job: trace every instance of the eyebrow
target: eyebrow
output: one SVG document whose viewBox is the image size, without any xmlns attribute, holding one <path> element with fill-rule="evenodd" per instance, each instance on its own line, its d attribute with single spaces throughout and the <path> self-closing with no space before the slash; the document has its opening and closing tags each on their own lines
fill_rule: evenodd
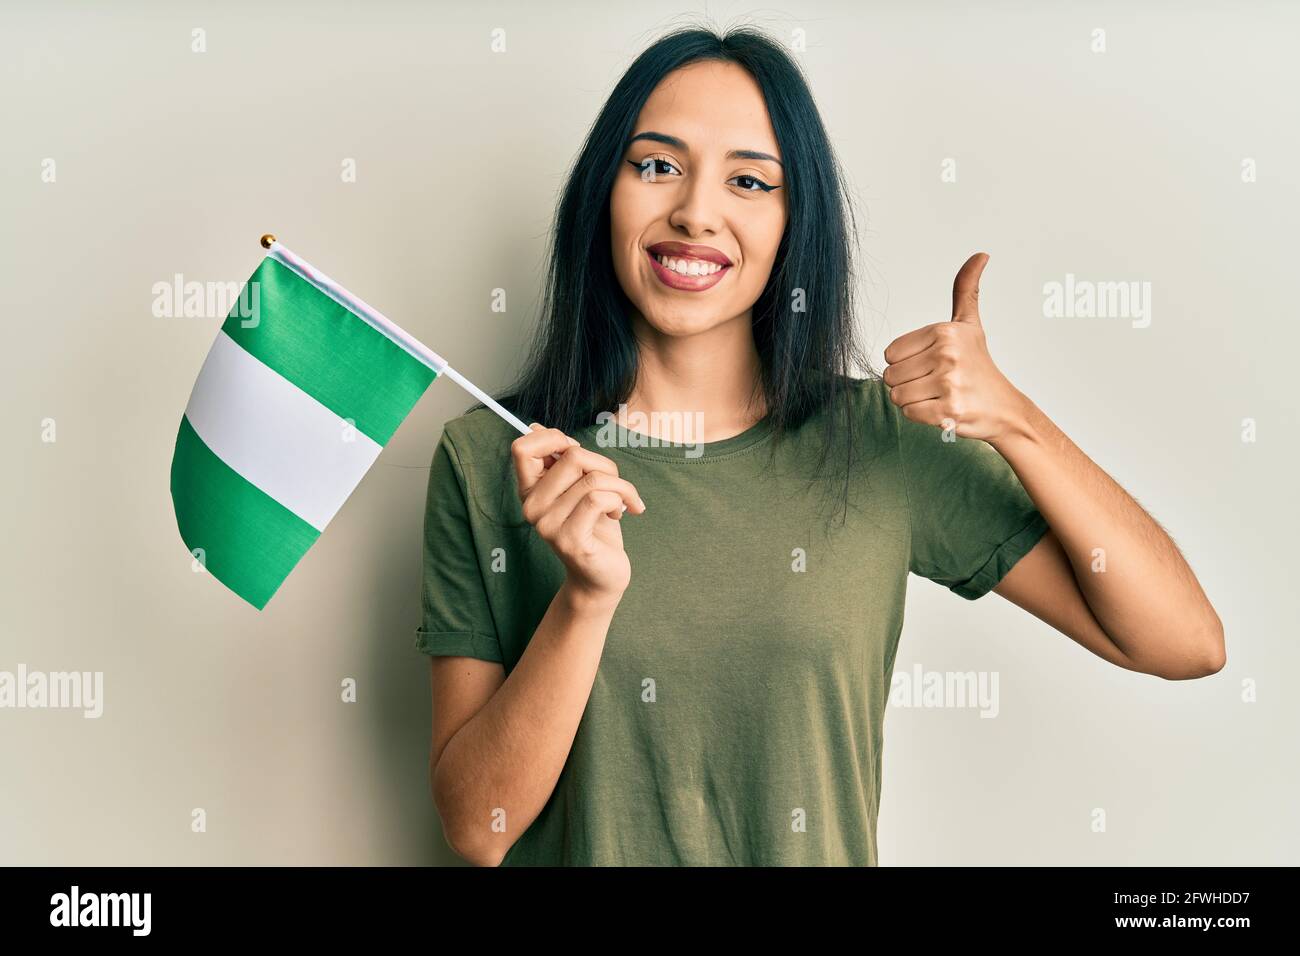
<svg viewBox="0 0 1300 956">
<path fill-rule="evenodd" d="M 647 131 L 635 135 L 628 140 L 625 149 L 630 148 L 633 143 L 642 140 L 658 142 L 668 145 L 680 150 L 689 151 L 689 147 L 684 141 L 677 137 L 653 131 Z M 774 156 L 761 151 L 744 149 L 746 150 L 730 150 L 724 158 L 731 159 L 740 159 L 763 160 L 774 162 L 784 170 L 784 164 Z"/>
</svg>

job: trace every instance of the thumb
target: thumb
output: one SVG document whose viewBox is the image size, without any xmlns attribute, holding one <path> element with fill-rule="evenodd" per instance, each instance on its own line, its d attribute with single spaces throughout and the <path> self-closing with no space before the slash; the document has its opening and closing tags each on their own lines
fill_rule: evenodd
<svg viewBox="0 0 1300 956">
<path fill-rule="evenodd" d="M 967 260 L 957 274 L 953 287 L 953 321 L 969 321 L 979 325 L 981 321 L 978 307 L 979 281 L 985 266 L 990 257 L 985 253 L 976 253 Z"/>
</svg>

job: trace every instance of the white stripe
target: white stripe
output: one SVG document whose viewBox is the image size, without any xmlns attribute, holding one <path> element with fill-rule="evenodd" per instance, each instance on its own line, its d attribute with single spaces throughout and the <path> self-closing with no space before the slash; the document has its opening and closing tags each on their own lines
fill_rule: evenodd
<svg viewBox="0 0 1300 956">
<path fill-rule="evenodd" d="M 242 348 L 224 332 L 219 332 L 200 372 L 184 414 L 198 435 L 225 464 L 318 530 L 323 530 L 380 454 L 381 446 L 354 428 L 348 429 L 344 420 Z"/>
</svg>

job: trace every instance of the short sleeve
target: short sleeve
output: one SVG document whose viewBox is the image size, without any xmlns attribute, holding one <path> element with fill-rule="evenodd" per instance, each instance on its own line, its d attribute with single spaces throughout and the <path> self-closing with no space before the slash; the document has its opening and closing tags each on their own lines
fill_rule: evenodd
<svg viewBox="0 0 1300 956">
<path fill-rule="evenodd" d="M 435 451 L 429 475 L 423 537 L 422 622 L 416 630 L 415 648 L 428 655 L 466 656 L 488 661 L 503 662 L 503 656 L 477 554 L 476 544 L 467 506 L 467 491 L 463 469 L 453 442 L 445 430 Z"/>
<path fill-rule="evenodd" d="M 892 403 L 898 423 L 900 452 L 911 523 L 911 572 L 937 582 L 965 599 L 974 600 L 989 592 L 1042 537 L 1049 527 L 1008 462 L 986 441 L 949 435 L 936 426 L 907 419 Z"/>
</svg>

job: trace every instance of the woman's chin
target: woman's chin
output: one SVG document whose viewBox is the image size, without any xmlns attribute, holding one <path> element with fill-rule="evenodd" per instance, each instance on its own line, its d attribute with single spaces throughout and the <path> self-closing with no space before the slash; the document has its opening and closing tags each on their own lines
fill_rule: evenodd
<svg viewBox="0 0 1300 956">
<path fill-rule="evenodd" d="M 667 336 L 688 336 L 706 332 L 727 322 L 724 316 L 729 314 L 729 309 L 719 302 L 706 303 L 701 302 L 685 305 L 679 301 L 665 303 L 661 297 L 652 295 L 641 298 L 644 306 L 637 309 L 645 322 L 658 333 Z"/>
<path fill-rule="evenodd" d="M 721 324 L 716 316 L 661 316 L 649 315 L 646 322 L 660 335 L 672 337 L 685 337 L 706 332 L 717 325 Z"/>
</svg>

